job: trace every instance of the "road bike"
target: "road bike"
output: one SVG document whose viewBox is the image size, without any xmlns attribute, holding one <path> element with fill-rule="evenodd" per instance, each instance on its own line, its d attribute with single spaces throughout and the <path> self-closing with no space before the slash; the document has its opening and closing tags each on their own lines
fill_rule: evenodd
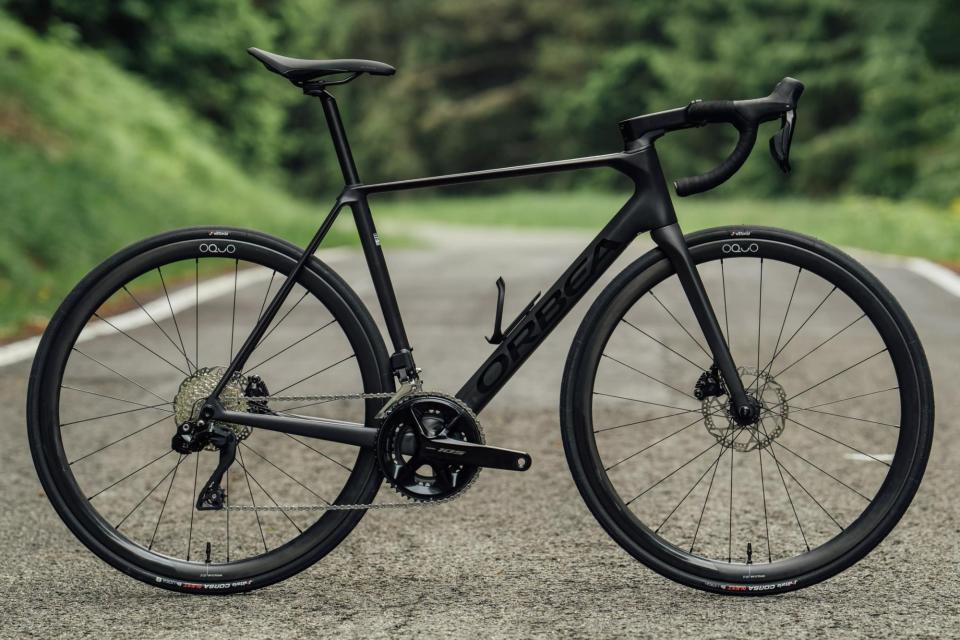
<svg viewBox="0 0 960 640">
<path fill-rule="evenodd" d="M 488 445 L 476 417 L 637 236 L 649 232 L 657 246 L 629 265 L 598 294 L 575 336 L 562 377 L 560 424 L 567 462 L 583 500 L 605 531 L 630 554 L 665 577 L 705 591 L 743 595 L 780 593 L 812 585 L 847 569 L 874 548 L 902 517 L 921 481 L 932 439 L 934 407 L 930 373 L 917 335 L 897 301 L 868 270 L 836 248 L 792 231 L 756 226 L 729 226 L 682 234 L 654 144 L 668 133 L 715 123 L 734 125 L 740 135 L 734 150 L 717 168 L 673 183 L 679 197 L 709 191 L 733 176 L 751 153 L 761 123 L 780 120 L 769 150 L 786 173 L 802 83 L 788 76 L 763 99 L 700 102 L 619 122 L 624 150 L 597 156 L 372 184 L 361 182 L 331 87 L 364 75 L 393 75 L 393 66 L 369 60 L 298 60 L 250 48 L 255 59 L 321 102 L 345 185 L 305 249 L 253 230 L 217 227 L 185 228 L 142 240 L 109 258 L 81 281 L 58 309 L 43 336 L 31 371 L 27 414 L 31 451 L 46 495 L 71 531 L 101 559 L 134 578 L 165 589 L 193 593 L 232 593 L 264 587 L 304 570 L 335 548 L 370 509 L 421 507 L 450 502 L 475 483 L 482 468 L 527 472 L 533 463 L 528 453 Z M 634 193 L 544 295 L 534 297 L 504 329 L 504 282 L 499 280 L 491 354 L 453 396 L 423 388 L 367 199 L 374 194 L 591 168 L 613 169 L 632 181 Z M 350 207 L 390 340 L 389 351 L 370 313 L 352 289 L 315 254 L 340 212 Z M 375 500 L 384 480 L 397 493 Z"/>
</svg>

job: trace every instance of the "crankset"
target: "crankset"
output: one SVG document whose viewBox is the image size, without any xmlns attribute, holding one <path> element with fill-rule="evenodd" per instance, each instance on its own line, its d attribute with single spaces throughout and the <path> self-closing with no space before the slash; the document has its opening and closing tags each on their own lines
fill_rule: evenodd
<svg viewBox="0 0 960 640">
<path fill-rule="evenodd" d="M 418 392 L 407 395 L 391 406 L 381 422 L 377 442 L 377 457 L 386 481 L 399 493 L 413 500 L 426 501 L 448 500 L 465 490 L 475 480 L 482 467 L 526 472 L 531 464 L 531 457 L 527 453 L 485 445 L 482 429 L 476 417 L 467 405 L 456 398 L 438 393 Z"/>
</svg>

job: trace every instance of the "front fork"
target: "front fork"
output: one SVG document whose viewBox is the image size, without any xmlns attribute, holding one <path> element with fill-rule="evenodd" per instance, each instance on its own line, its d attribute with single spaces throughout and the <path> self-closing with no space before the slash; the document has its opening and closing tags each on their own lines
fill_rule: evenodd
<svg viewBox="0 0 960 640">
<path fill-rule="evenodd" d="M 736 367 L 703 284 L 678 224 L 674 223 L 651 230 L 651 236 L 659 247 L 666 255 L 676 272 L 712 354 L 715 362 L 721 373 L 731 400 L 736 421 L 742 425 L 749 424 L 756 420 L 759 412 L 758 406 L 748 398 Z"/>
</svg>

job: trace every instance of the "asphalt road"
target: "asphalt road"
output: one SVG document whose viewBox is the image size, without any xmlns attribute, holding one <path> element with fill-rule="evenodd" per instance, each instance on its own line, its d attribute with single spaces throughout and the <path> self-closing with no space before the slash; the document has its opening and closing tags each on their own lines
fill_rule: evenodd
<svg viewBox="0 0 960 640">
<path fill-rule="evenodd" d="M 937 392 L 937 432 L 927 473 L 916 500 L 894 532 L 865 560 L 826 583 L 783 596 L 755 599 L 722 598 L 675 585 L 632 559 L 604 533 L 583 504 L 567 469 L 557 423 L 561 372 L 571 337 L 599 286 L 562 325 L 480 417 L 489 443 L 530 451 L 535 464 L 528 474 L 484 471 L 477 484 L 459 501 L 430 510 L 369 513 L 342 545 L 313 568 L 285 582 L 248 595 L 216 599 L 187 597 L 154 589 L 121 575 L 88 552 L 66 529 L 42 495 L 27 449 L 23 410 L 29 362 L 0 368 L 0 487 L 0 637 L 276 638 L 281 637 L 784 637 L 960 637 L 960 504 L 956 499 L 960 397 L 951 384 L 960 377 L 960 300 L 908 271 L 867 257 L 867 262 L 906 307 L 927 349 Z M 496 275 L 504 274 L 508 287 L 507 318 L 537 291 L 547 287 L 589 239 L 577 234 L 533 234 L 471 230 L 436 232 L 423 247 L 387 251 L 417 361 L 429 387 L 453 393 L 487 354 Z M 335 267 L 376 311 L 375 298 L 359 254 L 336 260 Z M 856 482 L 869 482 L 876 463 L 815 448 L 814 459 L 854 470 Z M 656 464 L 673 465 L 679 457 L 637 466 L 619 479 L 627 491 L 656 476 Z M 90 342 L 90 349 L 106 355 L 130 351 L 124 337 L 107 335 Z M 302 334 L 315 318 L 305 313 L 302 326 L 294 314 L 276 339 L 278 348 Z M 747 539 L 762 548 L 755 517 L 738 522 L 735 557 Z M 825 310 L 822 333 L 812 330 L 810 346 L 829 335 L 830 322 L 843 322 L 842 309 Z M 725 519 L 718 515 L 700 536 L 724 546 Z M 654 335 L 675 329 L 668 317 L 639 315 Z M 862 451 L 879 456 L 884 450 L 883 437 L 862 432 Z M 231 303 L 229 295 L 201 305 L 201 314 L 213 316 Z M 838 365 L 856 354 L 826 349 L 825 367 Z M 782 309 L 789 289 L 772 286 L 770 306 Z M 594 410 L 611 421 L 627 409 L 615 405 Z M 170 515 L 158 542 L 177 531 L 177 515 Z M 266 522 L 266 536 L 283 536 L 282 521 Z M 234 525 L 235 544 L 257 544 L 242 538 L 240 523 Z M 620 267 L 644 249 L 639 245 L 617 263 Z M 788 540 L 790 520 L 773 530 Z M 663 504 L 684 493 L 679 481 Z M 816 510 L 808 501 L 800 516 L 813 518 Z M 814 495 L 829 489 L 806 480 Z M 691 342 L 682 353 L 695 360 L 696 348 Z M 800 437 L 788 422 L 783 437 Z M 124 394 L 122 383 L 113 382 L 111 394 Z M 763 318 L 775 328 L 777 311 Z M 630 443 L 617 440 L 612 455 Z M 705 482 L 692 495 L 702 501 Z M 820 525 L 809 525 L 808 534 L 816 536 Z M 378 500 L 394 500 L 385 489 Z M 699 512 L 699 500 L 685 505 Z M 88 407 L 78 400 L 78 416 Z M 742 290 L 755 285 L 746 277 Z"/>
</svg>

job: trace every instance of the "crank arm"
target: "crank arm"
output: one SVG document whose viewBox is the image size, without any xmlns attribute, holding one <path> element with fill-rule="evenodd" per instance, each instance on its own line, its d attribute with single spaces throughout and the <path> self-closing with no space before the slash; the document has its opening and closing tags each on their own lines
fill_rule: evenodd
<svg viewBox="0 0 960 640">
<path fill-rule="evenodd" d="M 449 463 L 459 463 L 481 467 L 517 471 L 525 471 L 529 469 L 532 461 L 530 455 L 524 452 L 472 443 L 450 438 L 428 439 L 423 445 L 420 451 L 420 457 L 425 461 L 433 461 Z"/>
</svg>

